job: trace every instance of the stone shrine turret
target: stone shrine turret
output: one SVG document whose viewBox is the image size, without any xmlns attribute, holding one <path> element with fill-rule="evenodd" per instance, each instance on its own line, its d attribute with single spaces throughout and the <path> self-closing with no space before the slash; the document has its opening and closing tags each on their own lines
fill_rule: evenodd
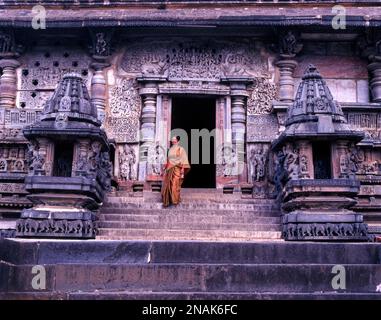
<svg viewBox="0 0 381 320">
<path fill-rule="evenodd" d="M 29 193 L 28 197 L 34 204 L 33 209 L 24 209 L 17 223 L 16 237 L 24 237 L 94 238 L 96 233 L 96 211 L 102 203 L 106 191 L 110 189 L 111 170 L 112 166 L 110 161 L 108 140 L 104 131 L 100 128 L 101 124 L 97 117 L 97 111 L 96 106 L 92 104 L 85 84 L 80 76 L 72 72 L 63 76 L 51 99 L 45 105 L 40 120 L 32 125 L 24 128 L 23 133 L 29 143 L 28 159 L 29 173 L 25 180 L 26 188 Z"/>
<path fill-rule="evenodd" d="M 283 218 L 283 237 L 287 240 L 367 240 L 367 227 L 363 222 L 362 215 L 351 210 L 356 203 L 355 198 L 359 192 L 360 184 L 356 177 L 356 166 L 353 152 L 355 144 L 362 140 L 364 136 L 363 132 L 354 130 L 348 125 L 338 102 L 334 100 L 330 91 L 325 81 L 313 65 L 309 65 L 305 72 L 296 94 L 295 101 L 288 111 L 284 132 L 272 143 L 272 149 L 276 155 L 275 164 L 275 183 L 278 196 L 282 202 Z"/>
</svg>

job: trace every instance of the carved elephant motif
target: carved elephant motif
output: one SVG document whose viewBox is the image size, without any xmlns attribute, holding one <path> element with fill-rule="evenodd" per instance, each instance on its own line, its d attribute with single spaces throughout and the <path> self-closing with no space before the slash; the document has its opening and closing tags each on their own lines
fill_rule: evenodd
<svg viewBox="0 0 381 320">
<path fill-rule="evenodd" d="M 93 223 L 90 221 L 87 220 L 83 222 L 84 226 L 84 233 L 88 235 L 92 234 L 93 232 Z"/>
<path fill-rule="evenodd" d="M 66 233 L 67 229 L 67 221 L 65 220 L 55 220 L 54 223 L 54 228 L 53 232 L 58 233 Z"/>
<path fill-rule="evenodd" d="M 353 236 L 354 234 L 354 229 L 352 225 L 350 224 L 345 224 L 343 223 L 339 225 L 341 232 L 342 237 L 343 236 Z"/>
<path fill-rule="evenodd" d="M 312 228 L 314 236 L 326 236 L 326 229 L 324 225 L 322 224 L 313 224 Z"/>
<path fill-rule="evenodd" d="M 82 231 L 83 225 L 82 221 L 80 220 L 70 220 L 72 221 L 68 221 L 67 226 L 67 233 L 80 233 Z"/>
<path fill-rule="evenodd" d="M 17 232 L 21 233 L 24 232 L 25 228 L 25 220 L 21 220 L 21 219 L 17 221 L 17 223 L 16 228 Z"/>
<path fill-rule="evenodd" d="M 298 227 L 299 234 L 301 237 L 310 236 L 312 235 L 312 229 L 310 224 L 300 224 Z"/>
<path fill-rule="evenodd" d="M 326 228 L 328 236 L 339 236 L 340 234 L 340 229 L 338 224 L 327 223 Z"/>
<path fill-rule="evenodd" d="M 47 220 L 42 220 L 44 221 L 40 221 L 39 226 L 39 232 L 46 233 L 50 232 L 52 227 L 52 225 L 51 221 Z"/>
<path fill-rule="evenodd" d="M 367 236 L 368 234 L 368 229 L 366 224 L 360 223 L 356 223 L 354 226 L 354 234 L 356 235 L 363 236 Z"/>
<path fill-rule="evenodd" d="M 29 233 L 36 233 L 38 230 L 39 226 L 39 222 L 35 220 L 30 219 L 26 219 L 25 223 L 25 227 L 24 232 Z"/>
</svg>

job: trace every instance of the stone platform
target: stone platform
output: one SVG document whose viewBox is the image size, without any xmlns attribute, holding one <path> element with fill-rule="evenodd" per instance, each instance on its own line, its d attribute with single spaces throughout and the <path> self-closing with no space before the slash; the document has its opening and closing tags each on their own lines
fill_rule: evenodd
<svg viewBox="0 0 381 320">
<path fill-rule="evenodd" d="M 39 241 L 2 239 L 0 245 L 0 299 L 7 299 L 381 299 L 381 293 L 375 291 L 381 283 L 381 244 L 373 243 L 364 243 L 258 242 L 205 242 L 183 241 L 155 241 L 41 240 Z M 34 265 L 43 265 L 46 271 L 46 290 L 33 290 L 31 284 L 34 276 L 31 271 Z M 345 268 L 346 290 L 336 290 L 332 288 L 332 267 L 339 264 Z"/>
<path fill-rule="evenodd" d="M 281 239 L 281 216 L 279 206 L 271 199 L 262 199 L 246 198 L 241 193 L 223 194 L 221 189 L 181 189 L 182 202 L 176 207 L 163 208 L 159 192 L 143 192 L 138 196 L 124 192 L 108 195 L 105 203 L 100 211 L 99 233 L 96 239 L 105 240 L 189 240 L 222 241 L 244 241 L 274 239 Z"/>
</svg>

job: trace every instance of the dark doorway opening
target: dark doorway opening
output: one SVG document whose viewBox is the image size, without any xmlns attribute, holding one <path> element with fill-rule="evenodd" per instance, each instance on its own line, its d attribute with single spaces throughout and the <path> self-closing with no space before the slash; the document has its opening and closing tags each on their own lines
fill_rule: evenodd
<svg viewBox="0 0 381 320">
<path fill-rule="evenodd" d="M 210 142 L 208 150 L 205 150 L 206 142 L 203 142 L 201 137 L 198 137 L 198 144 L 199 156 L 198 163 L 192 163 L 192 143 L 197 143 L 196 141 L 192 141 L 191 130 L 195 129 L 199 130 L 206 129 L 210 132 L 215 128 L 216 118 L 215 99 L 208 97 L 174 97 L 172 100 L 172 129 L 181 129 L 185 130 L 188 136 L 188 157 L 191 164 L 191 169 L 184 181 L 183 187 L 188 188 L 216 188 L 216 169 L 214 155 L 215 157 L 215 141 L 214 137 L 210 137 Z M 207 164 L 204 157 L 208 157 L 202 152 L 208 152 L 210 156 Z M 185 147 L 184 142 L 179 142 Z"/>
<path fill-rule="evenodd" d="M 53 176 L 62 177 L 71 177 L 73 160 L 73 143 L 65 142 L 60 142 L 55 145 L 54 158 L 53 172 Z"/>
<path fill-rule="evenodd" d="M 314 175 L 315 180 L 316 179 L 331 179 L 332 175 L 331 168 L 331 147 L 330 143 L 326 142 L 317 142 L 312 144 L 313 150 Z"/>
</svg>

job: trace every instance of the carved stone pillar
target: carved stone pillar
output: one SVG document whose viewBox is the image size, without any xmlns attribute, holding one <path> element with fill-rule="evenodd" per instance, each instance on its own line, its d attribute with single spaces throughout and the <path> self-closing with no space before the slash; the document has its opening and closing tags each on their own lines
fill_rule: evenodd
<svg viewBox="0 0 381 320">
<path fill-rule="evenodd" d="M 104 68 L 108 66 L 107 64 L 94 63 L 91 65 L 94 70 L 94 73 L 91 80 L 91 100 L 97 108 L 98 118 L 103 124 L 105 116 L 106 99 L 107 95 L 106 90 L 106 81 L 104 73 Z"/>
<path fill-rule="evenodd" d="M 371 75 L 370 83 L 370 87 L 372 95 L 372 101 L 375 102 L 381 102 L 381 62 L 373 62 L 368 65 L 368 69 Z"/>
<path fill-rule="evenodd" d="M 14 59 L 2 59 L 0 62 L 0 67 L 2 70 L 2 74 L 0 78 L 0 107 L 9 108 L 15 107 L 16 102 L 17 82 L 17 78 L 16 69 L 21 65 L 18 61 Z"/>
<path fill-rule="evenodd" d="M 293 75 L 294 71 L 297 66 L 297 62 L 294 60 L 280 60 L 275 64 L 278 66 L 280 74 L 279 81 L 279 101 L 286 102 L 292 102 L 294 99 L 294 89 L 295 85 Z"/>
<path fill-rule="evenodd" d="M 247 182 L 247 162 L 245 161 L 246 130 L 246 107 L 248 92 L 247 94 L 246 86 L 249 81 L 248 79 L 229 79 L 230 84 L 231 88 L 231 119 L 232 141 L 233 149 L 234 151 L 233 158 L 236 162 L 234 168 L 235 168 L 234 172 L 237 177 L 236 182 L 239 183 L 243 183 Z"/>
<path fill-rule="evenodd" d="M 111 57 L 112 51 L 112 46 L 113 30 L 108 30 L 90 29 L 90 35 L 92 42 L 90 48 L 90 52 L 94 62 L 90 65 L 94 71 L 93 76 L 91 80 L 91 101 L 97 108 L 98 118 L 103 124 L 105 116 L 105 111 L 107 96 L 106 86 L 107 84 L 105 76 L 105 68 L 109 67 L 110 65 L 109 61 Z"/>
<path fill-rule="evenodd" d="M 297 65 L 297 63 L 294 58 L 302 49 L 303 45 L 299 41 L 299 35 L 294 32 L 290 30 L 285 32 L 281 33 L 279 40 L 279 48 L 280 58 L 276 64 L 278 66 L 280 74 L 279 79 L 279 101 L 286 102 L 292 102 L 294 99 L 294 85 L 293 73 Z"/>
<path fill-rule="evenodd" d="M 145 82 L 143 87 L 140 90 L 140 94 L 143 98 L 143 102 L 141 115 L 140 136 L 139 168 L 138 180 L 143 181 L 145 180 L 147 172 L 147 166 L 148 154 L 152 147 L 155 141 L 156 108 L 158 91 L 156 82 Z"/>
</svg>

